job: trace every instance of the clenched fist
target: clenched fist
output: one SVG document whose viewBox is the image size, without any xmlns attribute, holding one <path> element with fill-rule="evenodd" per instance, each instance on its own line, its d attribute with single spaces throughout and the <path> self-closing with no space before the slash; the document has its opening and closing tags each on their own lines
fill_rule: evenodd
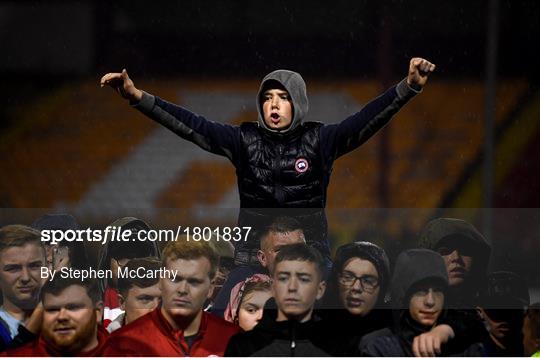
<svg viewBox="0 0 540 358">
<path fill-rule="evenodd" d="M 416 57 L 411 59 L 408 72 L 407 83 L 412 86 L 422 87 L 426 84 L 429 74 L 434 71 L 436 66 L 430 62 L 422 58 Z"/>
</svg>

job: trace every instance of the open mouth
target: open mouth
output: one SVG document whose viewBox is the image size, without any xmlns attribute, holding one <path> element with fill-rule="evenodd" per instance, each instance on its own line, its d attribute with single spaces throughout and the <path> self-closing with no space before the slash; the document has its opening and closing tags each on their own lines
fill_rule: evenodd
<svg viewBox="0 0 540 358">
<path fill-rule="evenodd" d="M 272 113 L 270 116 L 270 118 L 272 122 L 272 123 L 276 124 L 280 121 L 280 117 L 278 113 Z"/>
</svg>

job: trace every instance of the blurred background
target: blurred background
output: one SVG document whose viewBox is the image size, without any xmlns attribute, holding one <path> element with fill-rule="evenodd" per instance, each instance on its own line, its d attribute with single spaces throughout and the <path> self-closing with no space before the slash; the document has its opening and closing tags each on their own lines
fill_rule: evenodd
<svg viewBox="0 0 540 358">
<path fill-rule="evenodd" d="M 171 134 L 133 109 L 109 88 L 99 88 L 100 76 L 126 68 L 138 87 L 215 120 L 235 124 L 256 119 L 255 96 L 261 78 L 273 69 L 286 68 L 302 73 L 307 83 L 311 109 L 306 119 L 332 123 L 342 120 L 406 75 L 410 57 L 422 56 L 438 65 L 425 90 L 395 117 L 392 123 L 363 146 L 336 162 L 328 194 L 328 213 L 333 247 L 358 238 L 384 244 L 392 257 L 404 248 L 414 246 L 421 228 L 431 218 L 446 215 L 472 221 L 494 246 L 493 268 L 517 271 L 539 287 L 540 221 L 538 179 L 540 172 L 540 75 L 538 53 L 540 2 L 503 0 L 469 1 L 250 1 L 0 1 L 1 85 L 0 157 L 3 165 L 0 186 L 0 224 L 29 223 L 45 212 L 70 212 L 85 226 L 103 227 L 120 216 L 139 216 L 157 227 L 235 224 L 238 202 L 234 169 L 226 160 L 209 154 Z"/>
</svg>

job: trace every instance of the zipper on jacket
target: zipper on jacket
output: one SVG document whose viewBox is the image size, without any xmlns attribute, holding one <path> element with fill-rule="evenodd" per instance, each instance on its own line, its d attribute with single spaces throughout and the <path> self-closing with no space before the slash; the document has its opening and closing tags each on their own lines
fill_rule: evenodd
<svg viewBox="0 0 540 358">
<path fill-rule="evenodd" d="M 290 335 L 291 339 L 290 346 L 290 356 L 293 357 L 295 356 L 296 342 L 296 329 L 295 322 L 293 321 L 291 326 Z"/>
<path fill-rule="evenodd" d="M 279 154 L 276 159 L 275 157 L 274 164 L 274 169 L 273 167 L 274 172 L 275 186 L 274 185 L 275 192 L 275 196 L 277 201 L 280 205 L 283 204 L 284 200 L 284 193 L 282 188 L 281 177 L 281 169 L 280 165 L 283 153 L 283 144 L 279 143 L 281 144 L 277 144 L 278 154 Z"/>
</svg>

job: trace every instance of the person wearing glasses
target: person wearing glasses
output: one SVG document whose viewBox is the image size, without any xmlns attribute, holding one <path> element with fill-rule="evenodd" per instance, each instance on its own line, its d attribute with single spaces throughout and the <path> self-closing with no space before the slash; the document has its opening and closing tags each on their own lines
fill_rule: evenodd
<svg viewBox="0 0 540 358">
<path fill-rule="evenodd" d="M 339 247 L 336 252 L 333 268 L 328 283 L 328 288 L 321 307 L 317 310 L 317 314 L 322 317 L 328 327 L 333 327 L 327 331 L 332 336 L 328 341 L 329 346 L 325 349 L 335 356 L 345 356 L 358 355 L 356 351 L 360 340 L 365 334 L 385 327 L 391 323 L 391 316 L 390 311 L 385 309 L 385 297 L 390 275 L 389 260 L 383 249 L 371 242 L 353 242 Z M 350 327 L 356 327 L 352 331 Z"/>
</svg>

